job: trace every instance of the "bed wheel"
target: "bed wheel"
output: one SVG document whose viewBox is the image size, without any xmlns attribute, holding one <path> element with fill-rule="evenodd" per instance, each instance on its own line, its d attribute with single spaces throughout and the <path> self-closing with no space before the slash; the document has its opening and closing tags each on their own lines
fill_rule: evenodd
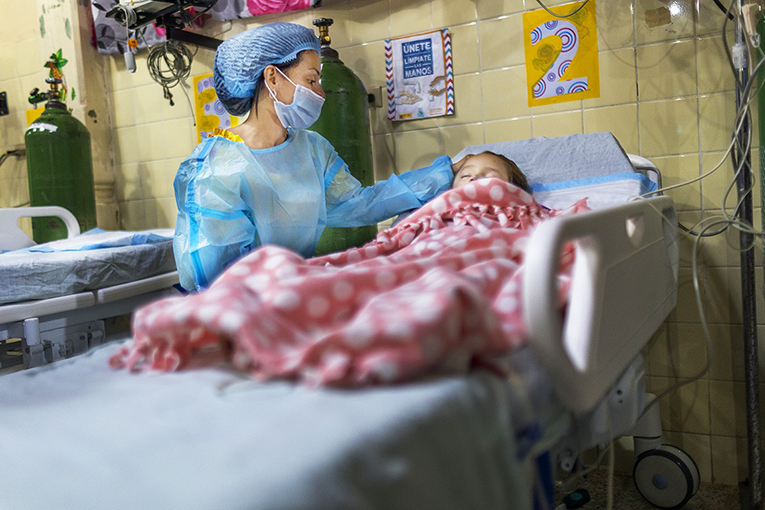
<svg viewBox="0 0 765 510">
<path fill-rule="evenodd" d="M 699 486 L 699 471 L 693 459 L 680 448 L 664 444 L 655 449 L 648 450 L 639 455 L 635 462 L 633 472 L 634 483 L 642 496 L 649 502 L 657 507 L 665 509 L 681 509 L 697 491 Z"/>
</svg>

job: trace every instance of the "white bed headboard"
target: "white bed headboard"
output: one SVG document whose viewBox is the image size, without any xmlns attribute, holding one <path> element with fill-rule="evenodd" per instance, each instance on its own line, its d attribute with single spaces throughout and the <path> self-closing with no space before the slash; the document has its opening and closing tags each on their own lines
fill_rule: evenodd
<svg viewBox="0 0 765 510">
<path fill-rule="evenodd" d="M 9 251 L 34 246 L 36 243 L 19 227 L 18 223 L 19 219 L 29 217 L 58 217 L 65 223 L 68 233 L 68 239 L 80 234 L 80 227 L 74 215 L 68 210 L 62 207 L 56 206 L 45 206 L 43 207 L 5 208 L 0 208 L 0 250 L 5 251 Z"/>
</svg>

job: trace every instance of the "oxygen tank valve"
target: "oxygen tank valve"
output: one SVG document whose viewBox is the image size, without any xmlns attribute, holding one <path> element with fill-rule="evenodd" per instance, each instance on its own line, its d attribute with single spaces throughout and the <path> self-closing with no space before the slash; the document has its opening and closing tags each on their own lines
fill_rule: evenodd
<svg viewBox="0 0 765 510">
<path fill-rule="evenodd" d="M 313 24 L 319 28 L 319 34 L 320 43 L 322 47 L 331 45 L 331 38 L 329 34 L 329 28 L 333 23 L 333 19 L 329 18 L 321 18 L 313 20 Z"/>
<path fill-rule="evenodd" d="M 28 100 L 31 104 L 36 105 L 39 103 L 46 101 L 51 102 L 60 102 L 62 92 L 59 87 L 63 80 L 56 78 L 46 78 L 46 83 L 50 84 L 50 90 L 43 93 L 40 92 L 39 88 L 34 88 L 30 93 Z"/>
<path fill-rule="evenodd" d="M 321 57 L 330 57 L 337 58 L 339 55 L 337 51 L 330 47 L 331 42 L 331 38 L 329 34 L 329 27 L 335 22 L 330 18 L 321 18 L 313 20 L 313 24 L 319 28 L 319 36 L 321 47 Z"/>
</svg>

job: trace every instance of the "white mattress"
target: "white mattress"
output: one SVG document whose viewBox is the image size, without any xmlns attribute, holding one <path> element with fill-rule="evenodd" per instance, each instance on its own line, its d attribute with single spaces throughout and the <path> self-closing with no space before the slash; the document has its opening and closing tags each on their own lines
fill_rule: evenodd
<svg viewBox="0 0 765 510">
<path fill-rule="evenodd" d="M 519 509 L 530 508 L 530 483 L 517 458 L 512 414 L 513 386 L 498 378 L 484 373 L 435 379 L 401 386 L 359 390 L 310 390 L 285 382 L 260 384 L 224 369 L 191 369 L 172 374 L 112 372 L 106 362 L 117 346 L 110 345 L 78 357 L 43 367 L 0 377 L 0 471 L 3 477 L 0 508 L 47 509 L 266 509 Z"/>
<path fill-rule="evenodd" d="M 157 275 L 175 270 L 175 263 L 172 249 L 172 239 L 146 244 L 100 248 L 91 250 L 42 252 L 18 251 L 0 254 L 0 279 L 3 283 L 0 287 L 0 304 L 43 299 L 103 288 Z"/>
</svg>

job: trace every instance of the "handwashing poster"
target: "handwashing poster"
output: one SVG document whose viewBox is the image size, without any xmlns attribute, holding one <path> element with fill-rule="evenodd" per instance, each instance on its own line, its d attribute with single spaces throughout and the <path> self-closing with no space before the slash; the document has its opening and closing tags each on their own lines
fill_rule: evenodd
<svg viewBox="0 0 765 510">
<path fill-rule="evenodd" d="M 570 17 L 559 18 L 542 9 L 526 12 L 523 16 L 523 24 L 528 100 L 529 107 L 600 97 L 595 0 L 587 0 L 553 7 L 551 11 L 561 16 L 573 13 Z"/>
<path fill-rule="evenodd" d="M 213 73 L 206 74 L 193 77 L 194 91 L 194 98 L 197 135 L 197 144 L 212 134 L 216 128 L 227 129 L 239 125 L 239 117 L 233 116 L 228 113 L 218 99 L 213 84 Z"/>
<path fill-rule="evenodd" d="M 454 83 L 452 67 L 452 52 L 450 34 L 447 28 L 416 35 L 385 40 L 385 47 L 388 107 L 388 119 L 397 121 L 420 119 L 454 114 Z"/>
</svg>

